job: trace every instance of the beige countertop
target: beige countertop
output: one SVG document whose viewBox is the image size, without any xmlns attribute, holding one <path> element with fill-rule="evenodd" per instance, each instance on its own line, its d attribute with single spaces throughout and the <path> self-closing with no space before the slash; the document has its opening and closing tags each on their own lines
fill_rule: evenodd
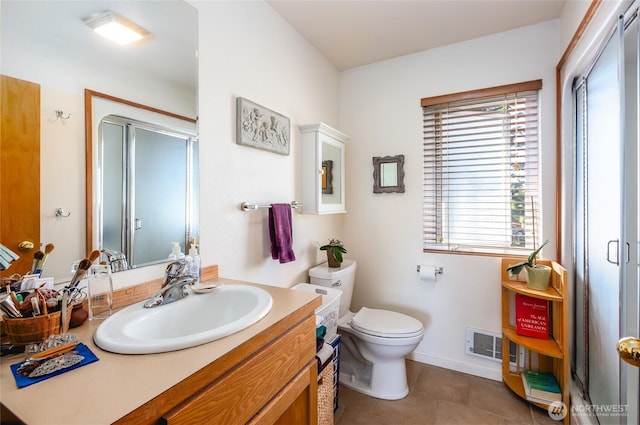
<svg viewBox="0 0 640 425">
<path fill-rule="evenodd" d="M 23 361 L 24 353 L 0 358 L 0 403 L 28 425 L 47 424 L 58 424 L 63 425 L 78 424 L 87 425 L 112 423 L 172 387 L 312 301 L 320 297 L 311 293 L 220 278 L 220 282 L 230 284 L 246 284 L 258 286 L 268 291 L 273 299 L 273 307 L 267 315 L 257 323 L 237 333 L 212 342 L 188 349 L 158 354 L 134 355 L 122 355 L 103 351 L 93 343 L 93 334 L 102 321 L 87 321 L 80 327 L 69 330 L 78 336 L 79 341 L 87 345 L 97 357 L 99 361 L 18 390 L 9 365 Z"/>
</svg>

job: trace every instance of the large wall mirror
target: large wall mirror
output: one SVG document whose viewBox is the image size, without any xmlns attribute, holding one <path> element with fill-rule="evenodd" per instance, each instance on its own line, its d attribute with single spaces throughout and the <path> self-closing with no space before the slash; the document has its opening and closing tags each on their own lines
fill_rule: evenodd
<svg viewBox="0 0 640 425">
<path fill-rule="evenodd" d="M 39 84 L 41 88 L 41 201 L 40 205 L 41 241 L 55 243 L 55 249 L 47 263 L 46 274 L 62 281 L 70 279 L 70 263 L 86 256 L 88 249 L 93 247 L 94 221 L 92 213 L 86 206 L 95 197 L 92 175 L 99 175 L 90 153 L 86 154 L 85 89 L 132 102 L 130 106 L 139 105 L 175 114 L 191 121 L 191 128 L 181 127 L 193 140 L 197 139 L 196 127 L 197 107 L 197 10 L 183 0 L 110 1 L 106 0 L 37 0 L 29 1 L 3 0 L 0 4 L 2 20 L 2 74 Z M 151 35 L 142 41 L 125 46 L 117 45 L 99 36 L 85 24 L 85 20 L 107 9 L 148 30 Z M 164 128 L 164 125 L 114 110 L 104 110 L 104 115 L 119 115 Z M 193 184 L 188 190 L 197 211 L 197 191 Z M 54 215 L 58 207 L 71 214 L 64 218 Z M 197 216 L 194 228 L 190 228 L 190 237 L 197 235 Z M 91 123 L 95 132 L 100 127 L 99 120 Z M 161 249 L 166 260 L 171 247 Z M 150 264 L 156 260 L 145 259 L 139 264 Z"/>
<path fill-rule="evenodd" d="M 87 90 L 85 94 L 87 171 L 87 185 L 92 188 L 87 195 L 87 250 L 98 249 L 103 250 L 103 260 L 110 263 L 113 271 L 165 262 L 175 241 L 186 254 L 188 245 L 198 238 L 198 146 L 195 120 L 111 96 Z"/>
</svg>

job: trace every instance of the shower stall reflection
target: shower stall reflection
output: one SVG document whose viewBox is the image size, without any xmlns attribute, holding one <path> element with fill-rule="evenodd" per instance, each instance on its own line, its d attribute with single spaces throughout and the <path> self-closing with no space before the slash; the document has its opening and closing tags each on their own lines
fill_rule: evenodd
<svg viewBox="0 0 640 425">
<path fill-rule="evenodd" d="M 195 135 L 181 130 L 166 128 L 118 116 L 109 115 L 101 120 L 100 127 L 100 137 L 98 149 L 100 204 L 98 222 L 98 242 L 101 249 L 121 252 L 131 268 L 166 261 L 173 242 L 179 242 L 184 251 L 196 236 L 197 222 L 197 185 L 198 144 Z"/>
</svg>

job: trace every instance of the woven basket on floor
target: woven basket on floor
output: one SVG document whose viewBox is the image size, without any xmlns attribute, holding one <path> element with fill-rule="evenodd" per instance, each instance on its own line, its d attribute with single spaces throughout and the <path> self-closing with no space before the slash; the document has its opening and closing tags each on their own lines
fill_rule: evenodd
<svg viewBox="0 0 640 425">
<path fill-rule="evenodd" d="M 10 318 L 6 316 L 2 319 L 4 323 L 3 327 L 9 343 L 16 345 L 23 345 L 41 342 L 51 335 L 54 335 L 67 332 L 71 315 L 72 307 L 70 304 L 67 309 L 66 322 L 61 330 L 61 313 L 60 311 L 49 314 L 26 318 Z"/>
<path fill-rule="evenodd" d="M 332 361 L 330 361 L 321 373 L 320 376 L 320 380 L 318 384 L 318 425 L 334 425 L 334 387 L 333 378 L 334 366 Z"/>
</svg>

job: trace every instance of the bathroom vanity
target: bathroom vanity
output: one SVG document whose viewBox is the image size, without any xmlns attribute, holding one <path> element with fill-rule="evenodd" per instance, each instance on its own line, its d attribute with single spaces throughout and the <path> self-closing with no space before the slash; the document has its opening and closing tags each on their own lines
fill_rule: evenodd
<svg viewBox="0 0 640 425">
<path fill-rule="evenodd" d="M 2 423 L 50 424 L 54 423 L 75 424 L 149 424 L 153 423 L 172 424 L 208 423 L 223 424 L 317 424 L 317 367 L 315 359 L 315 309 L 321 305 L 321 298 L 314 294 L 282 288 L 256 285 L 268 291 L 273 299 L 273 307 L 266 317 L 244 330 L 216 341 L 191 348 L 165 353 L 141 355 L 121 355 L 103 351 L 94 344 L 93 335 L 101 321 L 86 322 L 82 327 L 71 330 L 98 356 L 99 361 L 18 390 L 8 365 L 23 361 L 24 355 L 13 355 L 2 358 L 0 369 L 0 397 Z M 254 285 L 249 283 L 220 279 L 221 283 Z"/>
</svg>

